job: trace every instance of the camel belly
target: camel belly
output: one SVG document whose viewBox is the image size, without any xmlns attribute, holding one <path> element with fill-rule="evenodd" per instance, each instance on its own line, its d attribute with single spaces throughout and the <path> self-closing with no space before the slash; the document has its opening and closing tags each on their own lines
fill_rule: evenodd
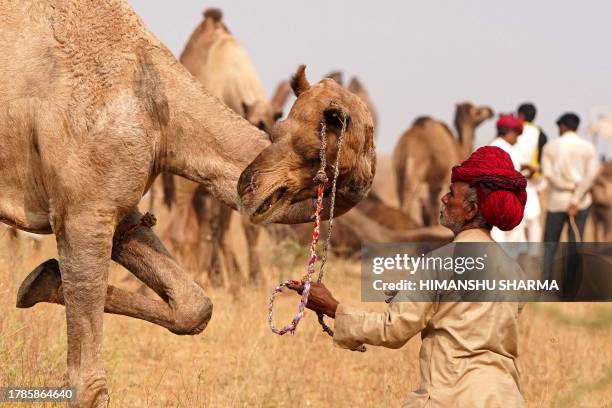
<svg viewBox="0 0 612 408">
<path fill-rule="evenodd" d="M 26 209 L 24 206 L 6 199 L 5 194 L 0 200 L 0 222 L 1 222 L 18 229 L 34 233 L 45 234 L 52 234 L 52 229 L 49 220 L 49 215 L 48 211 L 43 211 L 39 209 Z"/>
</svg>

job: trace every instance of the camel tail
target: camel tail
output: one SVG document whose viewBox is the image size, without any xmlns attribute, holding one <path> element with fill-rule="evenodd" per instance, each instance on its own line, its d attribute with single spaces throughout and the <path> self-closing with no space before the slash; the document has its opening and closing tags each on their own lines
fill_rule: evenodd
<svg viewBox="0 0 612 408">
<path fill-rule="evenodd" d="M 163 195 L 163 201 L 167 208 L 170 209 L 172 208 L 172 204 L 175 199 L 175 184 L 173 175 L 169 173 L 162 173 Z"/>
<path fill-rule="evenodd" d="M 223 14 L 221 10 L 216 8 L 210 8 L 205 10 L 203 14 L 205 18 L 209 18 L 216 22 L 220 22 L 223 18 Z"/>
</svg>

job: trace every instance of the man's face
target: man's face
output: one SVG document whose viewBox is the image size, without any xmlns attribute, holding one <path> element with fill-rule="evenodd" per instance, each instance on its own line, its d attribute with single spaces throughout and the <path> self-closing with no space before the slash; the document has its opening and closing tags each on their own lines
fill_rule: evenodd
<svg viewBox="0 0 612 408">
<path fill-rule="evenodd" d="M 505 136 L 506 141 L 510 144 L 512 145 L 516 144 L 519 136 L 519 133 L 513 130 L 510 130 Z"/>
<path fill-rule="evenodd" d="M 559 133 L 560 137 L 570 129 L 565 126 L 566 125 L 561 124 L 562 125 L 558 125 Z"/>
<path fill-rule="evenodd" d="M 465 195 L 469 186 L 466 182 L 455 182 L 450 185 L 449 190 L 441 199 L 442 204 L 440 212 L 440 224 L 452 230 L 455 235 L 457 235 L 465 224 L 467 220 L 468 210 L 465 205 Z"/>
</svg>

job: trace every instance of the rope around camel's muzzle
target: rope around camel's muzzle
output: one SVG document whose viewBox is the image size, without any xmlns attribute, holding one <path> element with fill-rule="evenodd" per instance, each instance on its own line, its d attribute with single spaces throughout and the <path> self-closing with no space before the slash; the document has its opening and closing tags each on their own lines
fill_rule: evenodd
<svg viewBox="0 0 612 408">
<path fill-rule="evenodd" d="M 304 315 L 310 291 L 317 258 L 316 250 L 320 235 L 321 214 L 325 189 L 328 179 L 325 171 L 326 165 L 327 130 L 324 119 L 321 123 L 320 141 L 321 140 L 319 155 L 320 161 L 320 168 L 313 180 L 318 183 L 316 204 L 313 214 L 313 233 L 310 248 L 310 255 L 306 272 L 301 281 L 287 280 L 278 285 L 271 294 L 268 305 L 268 321 L 271 331 L 282 336 L 289 332 L 293 334 Z M 302 283 L 303 288 L 297 314 L 293 318 L 290 323 L 279 329 L 274 325 L 273 312 L 274 300 L 284 287 L 288 287 Z M 326 262 L 328 249 L 330 245 L 333 225 L 333 214 L 335 206 L 335 199 L 340 160 L 343 140 L 347 124 L 347 114 L 341 109 L 342 115 L 340 119 L 342 125 L 340 134 L 337 141 L 337 151 L 332 184 L 328 233 L 324 245 L 317 282 L 321 283 L 324 276 L 324 266 Z M 333 331 L 324 321 L 324 314 L 317 312 L 318 320 L 324 332 L 333 337 Z M 361 345 L 355 350 L 365 352 L 365 346 Z M 333 101 L 330 105 L 336 105 Z"/>
</svg>

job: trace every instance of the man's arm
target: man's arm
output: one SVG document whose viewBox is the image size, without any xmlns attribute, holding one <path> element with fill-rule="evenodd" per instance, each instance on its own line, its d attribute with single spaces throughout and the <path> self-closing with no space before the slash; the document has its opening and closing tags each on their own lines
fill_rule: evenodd
<svg viewBox="0 0 612 408">
<path fill-rule="evenodd" d="M 400 348 L 411 338 L 425 328 L 434 313 L 433 302 L 392 302 L 386 312 L 370 312 L 359 310 L 355 308 L 341 304 L 338 306 L 335 317 L 335 324 L 334 343 L 343 348 L 354 349 L 362 344 L 368 344 L 390 348 Z"/>
<path fill-rule="evenodd" d="M 362 344 L 368 344 L 393 348 L 398 348 L 402 346 L 412 337 L 425 327 L 433 315 L 434 307 L 432 302 L 392 302 L 386 312 L 367 312 L 339 303 L 323 284 L 313 283 L 311 287 L 307 307 L 317 312 L 321 312 L 330 317 L 335 318 L 334 341 L 338 346 L 354 350 Z M 302 286 L 296 285 L 291 288 L 301 293 Z"/>
<path fill-rule="evenodd" d="M 588 158 L 585 164 L 585 172 L 584 176 L 581 181 L 577 186 L 572 196 L 570 203 L 575 206 L 577 206 L 584 196 L 592 187 L 599 172 L 600 166 L 595 149 L 590 146 L 590 150 Z"/>
</svg>

